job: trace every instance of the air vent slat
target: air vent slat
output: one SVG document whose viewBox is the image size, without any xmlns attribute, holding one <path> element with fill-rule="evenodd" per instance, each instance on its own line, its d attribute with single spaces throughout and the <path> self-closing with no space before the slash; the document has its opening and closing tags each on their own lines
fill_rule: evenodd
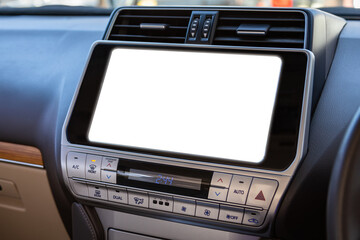
<svg viewBox="0 0 360 240">
<path fill-rule="evenodd" d="M 115 24 L 114 27 L 117 28 L 140 28 L 140 25 L 125 25 Z M 188 28 L 184 26 L 168 26 L 169 29 L 180 29 L 185 30 Z"/>
<path fill-rule="evenodd" d="M 270 22 L 268 21 L 281 22 L 302 22 L 305 20 L 301 19 L 297 19 L 285 18 L 284 19 L 278 18 L 259 18 L 237 17 L 239 18 L 231 17 L 222 17 L 221 16 L 220 21 L 263 21 Z"/>
<path fill-rule="evenodd" d="M 122 18 L 144 18 L 142 19 L 150 18 L 155 19 L 153 18 L 169 19 L 189 19 L 189 17 L 185 16 L 173 16 L 169 15 L 163 16 L 157 16 L 149 15 L 151 16 L 143 15 L 120 15 L 117 17 Z"/>
<path fill-rule="evenodd" d="M 275 38 L 269 39 L 265 41 L 263 40 L 250 39 L 231 37 L 219 37 L 215 38 L 215 41 L 219 41 L 234 42 L 242 41 L 246 42 L 255 43 L 262 43 L 266 42 L 271 43 L 283 43 L 298 44 L 302 44 L 303 42 L 303 40 L 293 39 L 284 39 L 280 38 L 276 39 Z"/>
<path fill-rule="evenodd" d="M 115 22 L 108 38 L 110 40 L 136 41 L 151 42 L 180 43 L 184 43 L 185 41 L 187 29 L 191 14 L 191 10 L 165 9 L 125 9 L 120 11 Z M 165 26 L 162 28 L 158 26 Z M 148 26 L 150 27 L 143 27 Z"/>
<path fill-rule="evenodd" d="M 305 14 L 299 11 L 291 11 L 287 10 L 281 11 L 269 11 L 265 10 L 253 11 L 236 11 L 231 10 L 227 11 L 220 11 L 219 18 L 216 29 L 213 44 L 218 45 L 246 46 L 267 47 L 292 48 L 305 48 Z M 239 26 L 250 25 L 255 29 L 260 26 L 265 24 L 269 26 L 268 31 L 261 36 L 240 36 L 236 33 Z"/>
<path fill-rule="evenodd" d="M 304 29 L 303 28 L 291 27 L 271 27 L 269 30 L 269 32 L 289 32 L 303 33 L 304 31 Z M 221 26 L 217 28 L 217 31 L 236 31 L 237 27 L 235 26 Z"/>
<path fill-rule="evenodd" d="M 172 39 L 181 40 L 185 40 L 185 37 L 176 37 L 160 36 L 153 36 L 139 35 L 135 35 L 119 34 L 113 34 L 110 36 L 114 37 L 123 38 L 134 38 L 151 39 L 151 38 L 158 39 Z"/>
</svg>

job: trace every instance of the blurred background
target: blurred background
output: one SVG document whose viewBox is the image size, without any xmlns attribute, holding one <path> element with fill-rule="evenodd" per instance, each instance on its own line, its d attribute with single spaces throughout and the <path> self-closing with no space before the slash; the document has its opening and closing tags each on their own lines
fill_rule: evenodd
<svg viewBox="0 0 360 240">
<path fill-rule="evenodd" d="M 146 6 L 169 5 L 211 5 L 234 6 L 245 6 L 252 7 L 250 6 L 269 7 L 309 7 L 313 8 L 342 6 L 345 7 L 353 7 L 353 0 L 0 0 L 0 7 L 35 7 L 49 5 L 58 5 L 81 6 L 89 6 L 107 8 L 114 8 L 122 6 L 129 6 L 133 5 Z"/>
</svg>

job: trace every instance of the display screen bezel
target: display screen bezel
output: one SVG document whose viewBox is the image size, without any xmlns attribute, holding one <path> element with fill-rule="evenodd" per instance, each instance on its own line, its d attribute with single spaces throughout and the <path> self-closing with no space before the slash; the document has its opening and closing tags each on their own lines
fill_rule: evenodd
<svg viewBox="0 0 360 240">
<path fill-rule="evenodd" d="M 276 170 L 280 171 L 285 169 L 294 161 L 297 151 L 300 125 L 304 92 L 304 88 L 307 74 L 308 58 L 307 52 L 297 51 L 277 51 L 254 49 L 248 50 L 243 48 L 225 47 L 197 47 L 186 45 L 141 44 L 122 43 L 124 44 L 105 44 L 101 43 L 94 46 L 86 69 L 83 78 L 66 130 L 67 138 L 70 143 L 75 144 L 112 149 L 144 154 L 149 154 L 153 157 L 159 156 L 166 157 L 239 166 L 265 169 Z M 192 51 L 219 52 L 232 54 L 236 53 L 247 54 L 274 55 L 281 57 L 283 64 L 273 116 L 265 159 L 259 163 L 253 163 L 228 159 L 216 158 L 188 154 L 131 147 L 90 142 L 87 137 L 90 125 L 107 67 L 110 55 L 114 48 L 155 49 L 174 51 Z"/>
</svg>

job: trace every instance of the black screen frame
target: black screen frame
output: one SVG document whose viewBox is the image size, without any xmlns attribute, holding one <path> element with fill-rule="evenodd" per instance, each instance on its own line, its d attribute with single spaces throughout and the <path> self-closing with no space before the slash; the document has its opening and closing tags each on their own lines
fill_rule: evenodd
<svg viewBox="0 0 360 240">
<path fill-rule="evenodd" d="M 298 145 L 300 125 L 303 105 L 304 92 L 309 56 L 305 51 L 278 50 L 248 49 L 237 47 L 199 46 L 192 45 L 129 43 L 116 43 L 112 42 L 106 43 L 101 42 L 94 45 L 89 58 L 72 112 L 66 128 L 67 141 L 72 144 L 104 148 L 105 149 L 118 150 L 143 154 L 148 154 L 154 157 L 158 156 L 222 164 L 236 166 L 281 171 L 289 167 L 296 157 Z M 253 163 L 234 160 L 180 153 L 139 148 L 99 143 L 89 141 L 87 136 L 105 75 L 111 53 L 114 48 L 156 49 L 174 51 L 196 51 L 251 54 L 272 55 L 280 56 L 283 62 L 279 85 L 270 131 L 266 152 L 264 160 L 258 163 Z"/>
</svg>

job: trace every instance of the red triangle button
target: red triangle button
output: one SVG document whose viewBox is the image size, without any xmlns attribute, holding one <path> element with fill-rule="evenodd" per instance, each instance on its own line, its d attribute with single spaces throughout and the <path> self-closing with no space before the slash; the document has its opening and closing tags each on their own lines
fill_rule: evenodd
<svg viewBox="0 0 360 240">
<path fill-rule="evenodd" d="M 265 201 L 265 198 L 263 193 L 262 190 L 261 190 L 255 198 L 256 200 L 260 200 Z"/>
</svg>

